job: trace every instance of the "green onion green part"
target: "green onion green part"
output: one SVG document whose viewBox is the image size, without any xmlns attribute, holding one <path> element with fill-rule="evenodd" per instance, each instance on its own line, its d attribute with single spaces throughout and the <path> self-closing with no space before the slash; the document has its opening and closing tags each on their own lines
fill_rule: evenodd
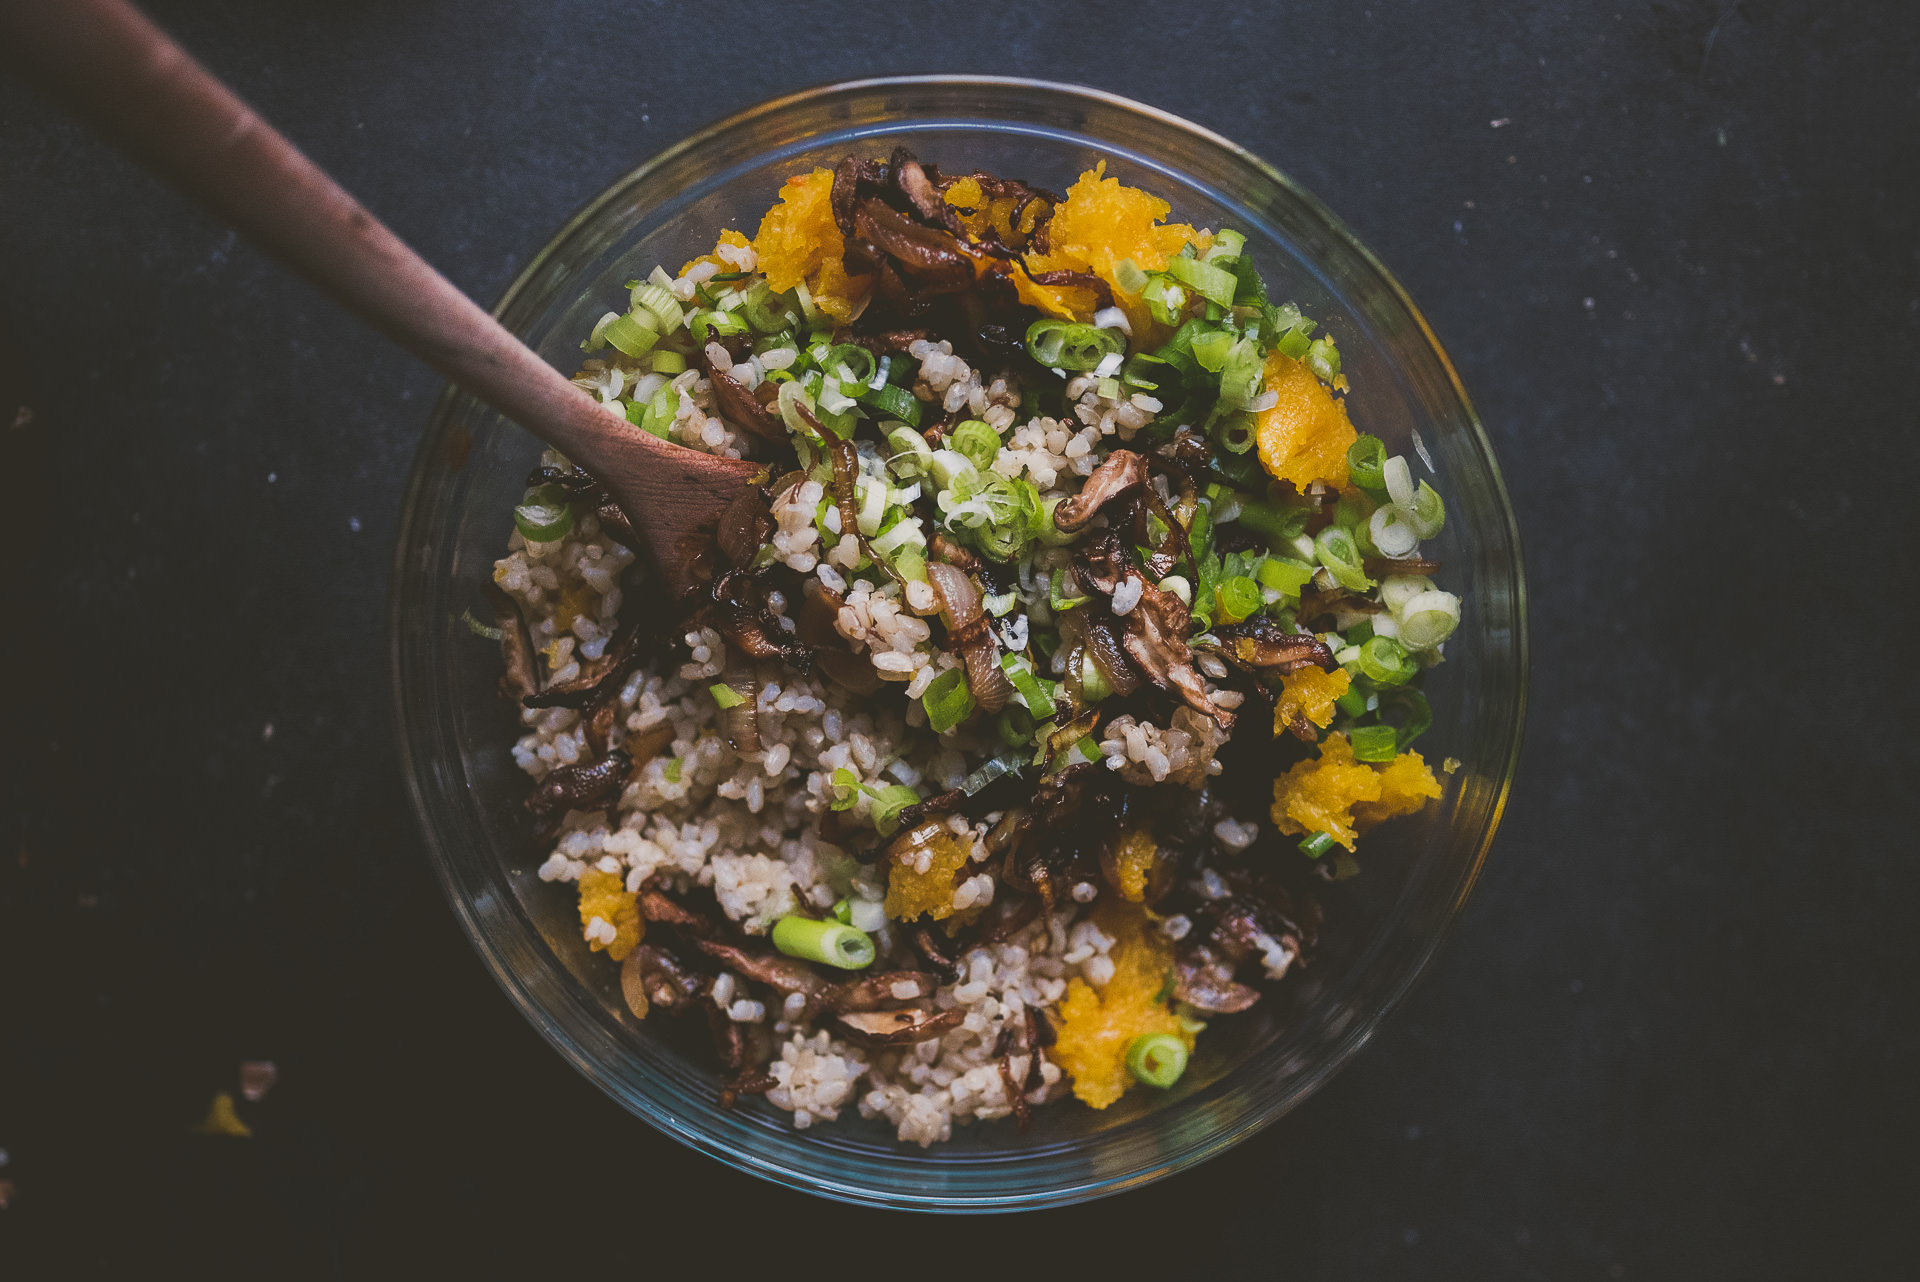
<svg viewBox="0 0 1920 1282">
<path fill-rule="evenodd" d="M 1189 1058 L 1186 1044 L 1179 1037 L 1164 1033 L 1138 1036 L 1128 1045 L 1125 1064 L 1134 1077 L 1144 1084 L 1161 1089 L 1171 1088 L 1185 1072 Z"/>
<path fill-rule="evenodd" d="M 1299 841 L 1299 849 L 1310 858 L 1320 858 L 1336 845 L 1335 839 L 1329 834 L 1324 832 L 1316 832 Z"/>
<path fill-rule="evenodd" d="M 1397 735 L 1393 727 L 1385 725 L 1356 726 L 1350 731 L 1349 738 L 1355 760 L 1372 763 L 1387 763 L 1393 761 L 1397 753 Z"/>
<path fill-rule="evenodd" d="M 793 915 L 781 918 L 774 926 L 771 935 L 775 947 L 784 954 L 848 970 L 860 969 L 872 964 L 876 954 L 874 942 L 866 933 L 840 921 L 821 921 Z"/>
</svg>

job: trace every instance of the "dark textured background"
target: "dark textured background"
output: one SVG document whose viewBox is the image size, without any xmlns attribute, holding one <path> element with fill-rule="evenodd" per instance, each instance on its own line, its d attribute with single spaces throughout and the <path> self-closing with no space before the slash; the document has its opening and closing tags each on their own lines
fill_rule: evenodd
<svg viewBox="0 0 1920 1282">
<path fill-rule="evenodd" d="M 1361 1057 L 1311 1103 L 1227 1157 L 1148 1191 L 1061 1213 L 955 1226 L 839 1208 L 773 1189 L 678 1149 L 594 1091 L 508 1007 L 453 926 L 404 803 L 388 724 L 383 593 L 403 476 L 436 381 L 16 87 L 0 83 L 0 408 L 31 404 L 33 424 L 4 434 L 12 649 L 0 905 L 0 1138 L 13 1197 L 0 1216 L 0 1271 L 17 1278 L 241 1271 L 256 1277 L 654 1273 L 694 1246 L 744 1267 L 939 1265 L 967 1231 L 1090 1275 L 1509 1278 L 1911 1277 L 1916 1054 L 1913 601 L 1916 336 L 1920 336 L 1920 25 L 1912 5 L 1781 2 L 1192 6 L 359 3 L 165 3 L 161 20 L 458 283 L 490 301 L 565 215 L 639 159 L 728 110 L 809 83 L 878 72 L 993 71 L 1076 79 L 1134 95 L 1238 138 L 1326 198 L 1395 269 L 1450 347 L 1501 455 L 1528 545 L 1536 661 L 1526 764 L 1485 881 L 1430 976 Z M 255 1055 L 281 1066 L 250 1143 L 188 1137 L 209 1096 Z"/>
</svg>

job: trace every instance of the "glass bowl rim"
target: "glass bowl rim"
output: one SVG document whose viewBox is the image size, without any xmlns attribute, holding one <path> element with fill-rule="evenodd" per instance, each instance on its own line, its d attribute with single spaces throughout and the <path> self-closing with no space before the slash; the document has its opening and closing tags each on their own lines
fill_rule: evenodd
<svg viewBox="0 0 1920 1282">
<path fill-rule="evenodd" d="M 838 98 L 910 88 L 982 88 L 1079 100 L 1147 119 L 1225 152 L 1286 192 L 1338 242 L 1377 275 L 1441 369 L 1486 477 L 1510 552 L 1504 568 L 1513 590 L 1512 729 L 1505 761 L 1488 764 L 1498 779 L 1483 826 L 1442 920 L 1423 939 L 1376 1006 L 1352 1022 L 1290 1101 L 1185 1144 L 1149 1169 L 1006 1198 L 912 1195 L 862 1186 L 776 1164 L 711 1133 L 696 1119 L 675 1117 L 656 1105 L 635 1111 L 622 1096 L 617 1101 L 666 1134 L 740 1171 L 796 1190 L 860 1205 L 942 1212 L 991 1212 L 1066 1205 L 1144 1186 L 1216 1156 L 1251 1136 L 1305 1100 L 1347 1064 L 1425 974 L 1438 948 L 1454 928 L 1477 882 L 1510 797 L 1526 729 L 1530 669 L 1524 564 L 1517 520 L 1497 458 L 1456 369 L 1425 317 L 1396 277 L 1328 205 L 1282 171 L 1224 135 L 1168 111 L 1092 86 L 1027 77 L 957 74 L 932 74 L 851 79 L 813 86 L 747 106 L 688 134 L 616 178 L 561 224 L 509 284 L 489 313 L 503 320 L 567 241 L 653 173 L 688 153 L 769 117 Z M 448 384 L 434 402 L 408 478 L 395 543 L 388 606 L 394 724 L 402 774 L 438 881 L 476 953 L 513 1005 L 566 1060 L 598 1087 L 607 1090 L 593 1061 L 554 1020 L 489 939 L 473 907 L 466 903 L 431 817 L 404 689 L 403 585 L 421 500 L 439 456 L 439 432 L 460 389 Z"/>
</svg>

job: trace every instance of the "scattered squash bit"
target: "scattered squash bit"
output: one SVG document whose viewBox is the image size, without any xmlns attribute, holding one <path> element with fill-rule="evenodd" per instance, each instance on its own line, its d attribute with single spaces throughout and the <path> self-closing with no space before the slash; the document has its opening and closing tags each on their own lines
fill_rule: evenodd
<svg viewBox="0 0 1920 1282">
<path fill-rule="evenodd" d="M 1158 844 L 1151 826 L 1144 826 L 1133 831 L 1124 841 L 1116 858 L 1119 886 L 1123 899 L 1138 904 L 1144 901 L 1148 883 L 1158 855 Z"/>
<path fill-rule="evenodd" d="M 742 233 L 733 229 L 726 229 L 721 232 L 717 241 L 715 252 L 701 256 L 684 264 L 677 275 L 684 276 L 695 267 L 703 263 L 711 263 L 725 273 L 737 270 L 733 264 L 718 255 L 718 251 L 720 247 L 743 248 L 749 247 L 750 243 Z"/>
<path fill-rule="evenodd" d="M 562 637 L 572 634 L 573 625 L 578 618 L 591 615 L 598 610 L 600 599 L 587 584 L 583 583 L 564 589 L 559 593 L 553 621 L 556 635 Z"/>
<path fill-rule="evenodd" d="M 1104 175 L 1104 160 L 1078 178 L 1054 213 L 1047 227 L 1048 253 L 1026 255 L 1026 268 L 1034 272 L 1058 270 L 1091 271 L 1113 288 L 1116 304 L 1126 312 L 1135 337 L 1144 341 L 1154 328 L 1151 317 L 1140 297 L 1119 290 L 1115 267 L 1122 260 L 1130 260 L 1143 271 L 1162 270 L 1187 242 L 1195 243 L 1197 253 L 1211 246 L 1211 234 L 1184 224 L 1161 224 L 1171 208 L 1165 200 Z M 1080 290 L 1042 302 L 1028 292 L 1047 289 L 1030 283 L 1023 289 L 1017 272 L 1014 281 L 1023 301 L 1060 315 L 1051 302 L 1065 307 L 1079 302 L 1071 317 L 1083 322 L 1091 319 L 1090 293 Z"/>
<path fill-rule="evenodd" d="M 1095 919 L 1100 929 L 1116 938 L 1109 955 L 1116 965 L 1112 979 L 1098 992 L 1081 978 L 1073 978 L 1055 1012 L 1056 1042 L 1050 1056 L 1072 1079 L 1074 1095 L 1093 1109 L 1105 1109 L 1135 1083 L 1125 1064 L 1127 1048 L 1138 1036 L 1167 1033 L 1181 1039 L 1191 1052 L 1196 1032 L 1176 1016 L 1162 998 L 1172 961 L 1172 946 L 1143 907 L 1109 901 L 1096 910 Z"/>
<path fill-rule="evenodd" d="M 1441 788 L 1419 753 L 1408 751 L 1379 767 L 1355 761 L 1348 738 L 1336 732 L 1321 742 L 1318 760 L 1297 762 L 1288 772 L 1275 780 L 1272 819 L 1280 833 L 1298 835 L 1324 831 L 1352 852 L 1357 834 L 1388 818 L 1417 811 L 1427 799 L 1441 796 Z"/>
<path fill-rule="evenodd" d="M 932 855 L 927 872 L 917 872 L 911 865 L 895 862 L 889 871 L 889 889 L 882 908 L 891 919 L 907 921 L 925 914 L 935 921 L 954 916 L 953 896 L 959 873 L 969 860 L 973 849 L 972 840 L 956 835 L 942 826 L 922 844 Z"/>
<path fill-rule="evenodd" d="M 816 306 L 842 324 L 850 322 L 859 311 L 874 280 L 871 276 L 852 277 L 843 269 L 844 239 L 834 221 L 831 206 L 832 170 L 822 168 L 789 179 L 782 189 L 780 202 L 767 211 L 753 243 L 759 270 L 765 272 L 770 289 L 781 293 L 805 282 Z"/>
<path fill-rule="evenodd" d="M 1351 683 L 1349 674 L 1343 669 L 1327 672 L 1315 666 L 1309 666 L 1284 674 L 1281 694 L 1276 703 L 1274 730 L 1276 736 L 1286 732 L 1296 716 L 1304 715 L 1311 724 L 1324 728 L 1330 724 L 1335 713 L 1335 701 L 1347 692 Z"/>
<path fill-rule="evenodd" d="M 1304 364 L 1277 351 L 1269 354 L 1264 369 L 1265 387 L 1279 396 L 1275 405 L 1257 416 L 1256 437 L 1260 459 L 1269 474 L 1302 490 L 1319 481 L 1340 490 L 1348 484 L 1347 452 L 1358 438 L 1344 407 Z"/>
<path fill-rule="evenodd" d="M 196 1134 L 239 1138 L 252 1138 L 252 1131 L 237 1115 L 234 1099 L 230 1093 L 222 1091 L 213 1096 L 207 1115 L 193 1128 Z"/>
<path fill-rule="evenodd" d="M 1418 753 L 1407 750 L 1378 770 L 1381 788 L 1380 798 L 1372 802 L 1362 801 L 1354 805 L 1353 812 L 1356 827 L 1363 832 L 1388 819 L 1419 811 L 1427 800 L 1440 797 L 1443 790 L 1431 770 Z"/>
<path fill-rule="evenodd" d="M 578 881 L 580 921 L 584 929 L 597 917 L 612 924 L 616 932 L 614 941 L 607 945 L 597 940 L 589 940 L 591 951 L 606 951 L 614 961 L 622 961 L 644 938 L 644 924 L 637 907 L 637 894 L 626 891 L 621 876 L 589 868 Z"/>
</svg>

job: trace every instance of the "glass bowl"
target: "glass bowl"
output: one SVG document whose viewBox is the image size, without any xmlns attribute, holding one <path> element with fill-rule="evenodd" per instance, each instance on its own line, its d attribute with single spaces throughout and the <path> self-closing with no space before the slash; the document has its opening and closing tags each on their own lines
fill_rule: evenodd
<svg viewBox="0 0 1920 1282">
<path fill-rule="evenodd" d="M 1435 553 L 1445 561 L 1444 585 L 1465 598 L 1464 621 L 1428 682 L 1435 724 L 1420 746 L 1430 762 L 1457 761 L 1441 800 L 1368 836 L 1360 876 L 1328 887 L 1322 952 L 1277 999 L 1211 1027 L 1186 1075 L 1171 1092 L 1136 1090 L 1099 1113 L 1069 1100 L 1038 1110 L 1025 1137 L 1007 1120 L 956 1126 L 951 1142 L 922 1151 L 845 1108 L 839 1122 L 796 1132 L 763 1100 L 718 1107 L 718 1074 L 698 1020 L 637 1022 L 623 1009 L 615 966 L 583 944 L 573 896 L 535 876 L 541 858 L 519 804 L 528 786 L 508 755 L 518 723 L 496 692 L 499 654 L 463 626 L 464 611 L 486 615 L 481 592 L 540 444 L 463 392 L 450 389 L 436 405 L 409 482 L 392 586 L 391 645 L 401 757 L 433 862 L 460 922 L 507 995 L 562 1055 L 623 1106 L 699 1151 L 777 1183 L 843 1200 L 897 1208 L 986 1211 L 1064 1204 L 1139 1186 L 1215 1155 L 1295 1107 L 1353 1055 L 1420 974 L 1474 884 L 1504 806 L 1520 743 L 1526 680 L 1523 579 L 1516 526 L 1489 443 L 1447 358 L 1407 294 L 1326 208 L 1275 169 L 1218 135 L 1138 103 L 1089 89 L 1014 79 L 927 77 L 845 83 L 771 101 L 724 120 L 641 165 L 587 205 L 532 260 L 495 309 L 503 323 L 564 371 L 576 367 L 579 341 L 631 277 L 705 253 L 723 225 L 752 232 L 785 178 L 853 151 L 882 157 L 899 142 L 951 173 L 986 168 L 1060 191 L 1092 164 L 1170 199 L 1176 221 L 1242 230 L 1276 298 L 1292 298 L 1336 336 L 1351 383 L 1351 417 L 1400 452 L 1419 441 L 1432 460 L 1449 515 Z"/>
</svg>

